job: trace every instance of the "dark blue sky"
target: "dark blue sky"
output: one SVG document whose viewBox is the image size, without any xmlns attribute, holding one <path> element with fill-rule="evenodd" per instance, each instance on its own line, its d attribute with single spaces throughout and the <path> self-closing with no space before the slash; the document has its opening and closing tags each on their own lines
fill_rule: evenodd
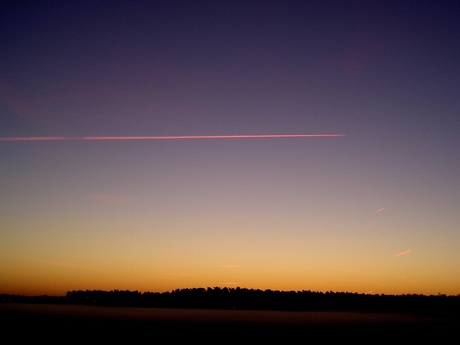
<svg viewBox="0 0 460 345">
<path fill-rule="evenodd" d="M 117 134 L 214 134 L 312 131 L 353 132 L 360 129 L 386 133 L 396 126 L 407 131 L 421 126 L 419 121 L 414 121 L 414 109 L 427 128 L 440 126 L 440 118 L 451 126 L 455 120 L 455 105 L 458 88 L 458 41 L 459 37 L 458 4 L 454 2 L 372 1 L 135 1 L 19 2 L 2 5 L 2 57 L 1 70 L 4 110 L 10 117 L 21 113 L 25 119 L 45 125 L 44 134 L 68 133 Z M 433 115 L 433 108 L 442 106 L 444 113 Z M 16 135 L 10 129 L 1 128 L 4 135 Z M 383 115 L 375 116 L 376 109 L 382 109 Z"/>
</svg>

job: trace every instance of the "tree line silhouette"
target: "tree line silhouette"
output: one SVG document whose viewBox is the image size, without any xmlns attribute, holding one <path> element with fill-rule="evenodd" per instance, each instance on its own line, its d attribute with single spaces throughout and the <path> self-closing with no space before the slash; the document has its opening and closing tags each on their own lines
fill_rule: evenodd
<svg viewBox="0 0 460 345">
<path fill-rule="evenodd" d="M 4 294 L 0 296 L 1 302 L 71 304 L 105 306 L 133 307 L 174 308 L 220 309 L 255 310 L 301 311 L 353 311 L 413 313 L 424 314 L 433 314 L 450 317 L 460 317 L 460 295 L 448 296 L 443 294 L 433 295 L 406 294 L 400 295 L 370 294 L 364 294 L 345 292 L 316 292 L 308 290 L 296 291 L 262 290 L 258 289 L 218 287 L 192 288 L 178 289 L 167 292 L 144 292 L 124 290 L 76 290 L 68 291 L 65 296 L 25 296 Z"/>
</svg>

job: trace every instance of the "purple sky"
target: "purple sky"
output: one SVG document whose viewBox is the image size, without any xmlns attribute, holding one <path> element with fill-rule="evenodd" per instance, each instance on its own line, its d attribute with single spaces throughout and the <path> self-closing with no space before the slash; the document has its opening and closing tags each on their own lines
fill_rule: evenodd
<svg viewBox="0 0 460 345">
<path fill-rule="evenodd" d="M 0 275 L 0 292 L 64 294 L 67 290 L 84 289 L 163 291 L 184 287 L 235 286 L 263 289 L 341 291 L 388 293 L 460 294 L 460 67 L 460 2 L 454 1 L 266 1 L 12 1 L 0 3 Z M 14 138 L 111 138 L 116 140 L 10 140 Z M 242 136 L 341 134 L 335 137 L 241 137 Z M 115 138 L 166 137 L 186 140 L 119 140 Z"/>
</svg>

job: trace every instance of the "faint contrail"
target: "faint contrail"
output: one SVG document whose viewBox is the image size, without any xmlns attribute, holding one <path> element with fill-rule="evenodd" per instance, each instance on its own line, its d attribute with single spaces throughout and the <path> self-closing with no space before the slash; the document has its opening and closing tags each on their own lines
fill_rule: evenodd
<svg viewBox="0 0 460 345">
<path fill-rule="evenodd" d="M 395 257 L 397 257 L 409 254 L 410 253 L 414 250 L 411 249 L 406 250 L 405 251 L 392 255 Z"/>
<path fill-rule="evenodd" d="M 342 137 L 347 135 L 345 134 L 263 134 L 259 135 L 197 135 L 175 136 L 95 136 L 73 137 L 47 136 L 23 137 L 0 137 L 0 141 L 53 141 L 76 140 L 86 141 L 93 140 L 97 141 L 120 140 L 174 140 L 197 139 L 247 139 L 255 138 L 253 139 L 262 138 L 294 138 L 317 137 Z"/>
</svg>

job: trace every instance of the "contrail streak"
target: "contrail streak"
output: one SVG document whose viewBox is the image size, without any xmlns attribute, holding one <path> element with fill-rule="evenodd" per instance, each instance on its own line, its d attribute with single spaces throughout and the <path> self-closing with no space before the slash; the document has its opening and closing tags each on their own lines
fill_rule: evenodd
<svg viewBox="0 0 460 345">
<path fill-rule="evenodd" d="M 248 139 L 271 138 L 295 138 L 318 137 L 342 137 L 347 135 L 345 134 L 262 134 L 258 135 L 197 135 L 175 136 L 95 136 L 73 137 L 46 136 L 24 137 L 0 137 L 0 141 L 68 141 L 73 140 L 85 141 L 134 140 L 181 140 L 204 139 Z"/>
</svg>

